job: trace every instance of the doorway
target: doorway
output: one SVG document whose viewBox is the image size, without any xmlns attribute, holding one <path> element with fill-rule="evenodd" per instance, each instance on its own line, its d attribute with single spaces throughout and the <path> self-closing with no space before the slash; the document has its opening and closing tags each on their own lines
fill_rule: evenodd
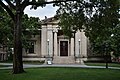
<svg viewBox="0 0 120 80">
<path fill-rule="evenodd" d="M 68 41 L 60 41 L 60 56 L 68 56 Z"/>
</svg>

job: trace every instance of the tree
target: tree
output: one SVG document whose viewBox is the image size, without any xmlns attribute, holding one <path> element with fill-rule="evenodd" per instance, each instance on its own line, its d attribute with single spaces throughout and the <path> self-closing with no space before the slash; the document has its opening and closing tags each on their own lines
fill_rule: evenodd
<svg viewBox="0 0 120 80">
<path fill-rule="evenodd" d="M 1 19 L 0 20 L 0 47 L 4 49 L 2 50 L 5 50 L 6 51 L 8 55 L 11 55 L 7 58 L 11 60 L 12 60 L 12 57 L 11 48 L 13 48 L 13 34 L 14 32 L 13 27 L 14 29 L 13 24 L 13 22 L 10 17 L 5 10 L 1 8 L 1 5 L 0 7 L 1 11 L 0 12 Z M 32 37 L 30 36 L 33 35 L 38 34 L 38 30 L 37 32 L 36 30 L 40 29 L 41 25 L 40 26 L 39 18 L 31 17 L 29 18 L 27 14 L 24 14 L 22 18 L 23 19 L 22 24 L 22 48 L 26 48 L 25 49 L 29 48 L 29 44 L 28 40 Z"/>
<path fill-rule="evenodd" d="M 13 5 L 11 1 L 7 0 L 5 1 L 10 5 L 8 6 L 7 6 L 0 0 L 0 3 L 3 8 L 6 9 L 7 13 L 8 12 L 12 19 L 14 23 L 14 27 L 15 25 L 14 30 L 14 49 L 13 64 L 13 73 L 16 73 L 14 74 L 19 73 L 20 73 L 24 72 L 23 68 L 22 57 L 22 50 L 21 35 L 21 22 L 23 14 L 23 10 L 25 9 L 22 9 L 26 7 L 24 6 L 28 0 L 23 1 L 22 6 L 20 2 L 23 0 L 16 0 L 16 5 Z"/>
<path fill-rule="evenodd" d="M 111 43 L 113 54 L 115 57 L 116 58 L 118 59 L 120 55 L 120 43 L 119 45 L 120 39 L 120 30 L 119 32 L 120 28 L 120 22 L 115 28 L 114 26 L 113 33 L 111 39 Z"/>
<path fill-rule="evenodd" d="M 3 49 L 7 48 L 8 55 L 11 55 L 11 48 L 13 48 L 13 32 L 14 34 L 13 26 L 13 22 L 10 17 L 4 9 L 2 9 L 1 5 L 0 7 L 1 11 L 0 12 L 1 17 L 0 15 L 1 19 L 0 20 L 0 32 L 1 30 L 0 35 L 0 47 L 4 48 Z M 22 47 L 24 48 L 28 48 L 29 47 L 28 42 L 28 41 L 31 37 L 31 35 L 34 35 L 39 33 L 36 31 L 34 31 L 40 29 L 41 25 L 40 26 L 39 18 L 31 17 L 29 18 L 27 14 L 24 14 L 22 18 L 23 19 L 22 24 Z"/>
<path fill-rule="evenodd" d="M 90 1 L 84 0 L 78 0 L 80 1 L 68 2 L 67 1 L 67 5 L 64 3 L 60 3 L 56 5 L 60 7 L 58 11 L 57 10 L 59 17 L 60 15 L 60 26 L 62 26 L 62 28 L 66 35 L 71 36 L 72 36 L 72 30 L 78 31 L 76 30 L 80 29 L 79 30 L 83 29 L 84 30 L 87 37 L 89 37 L 90 43 L 91 41 L 92 48 L 95 53 L 111 53 L 109 52 L 112 50 L 110 45 L 108 49 L 107 47 L 107 52 L 105 48 L 106 44 L 111 44 L 111 39 L 111 35 L 114 34 L 113 32 L 115 28 L 116 28 L 119 23 L 119 18 L 120 12 L 119 14 L 120 7 L 119 9 L 120 4 L 119 0 L 88 0 Z M 67 32 L 68 31 L 70 32 Z"/>
<path fill-rule="evenodd" d="M 57 12 L 57 14 L 60 18 L 60 23 L 59 24 L 62 28 L 63 32 L 70 37 L 74 36 L 72 34 L 73 29 L 75 31 L 77 31 L 79 28 L 79 30 L 83 29 L 83 28 L 82 24 L 83 25 L 85 21 L 85 17 L 84 10 L 85 12 L 84 8 L 85 10 L 88 4 L 86 3 L 88 2 L 84 2 L 87 0 L 76 0 L 78 1 L 65 2 L 59 3 L 55 5 L 60 7 L 59 8 Z"/>
<path fill-rule="evenodd" d="M 10 43 L 12 42 L 8 41 L 13 39 L 13 38 L 12 34 L 13 36 L 13 30 L 12 21 L 5 11 L 6 10 L 2 9 L 1 5 L 0 7 L 0 18 L 1 16 L 0 21 L 0 47 L 4 48 L 2 49 L 6 48 L 6 46 Z M 9 25 L 8 26 L 8 24 L 9 24 Z"/>
<path fill-rule="evenodd" d="M 55 0 L 47 2 L 47 0 L 0 0 L 0 5 L 5 9 L 12 19 L 14 24 L 14 49 L 13 64 L 13 73 L 15 73 L 15 74 L 24 72 L 23 68 L 22 55 L 22 51 L 21 32 L 22 27 L 21 23 L 22 21 L 22 17 L 24 13 L 25 12 L 23 12 L 26 6 L 31 5 L 32 5 L 32 8 L 36 9 L 37 7 L 42 6 L 42 7 L 46 5 L 44 4 L 58 3 L 62 2 L 66 2 L 66 0 L 59 0 Z M 7 4 L 7 5 L 3 2 L 5 1 Z M 72 0 L 67 0 L 68 1 L 74 1 Z"/>
<path fill-rule="evenodd" d="M 26 14 L 21 18 L 23 19 L 22 24 L 22 46 L 26 49 L 30 47 L 29 45 L 29 41 L 32 36 L 32 35 L 36 35 L 40 33 L 37 31 L 37 30 L 41 28 L 41 24 L 39 18 L 31 17 L 29 18 L 27 14 Z"/>
<path fill-rule="evenodd" d="M 58 16 L 60 16 L 60 27 L 61 25 L 63 30 L 68 36 L 72 36 L 71 31 L 72 33 L 72 30 L 78 31 L 76 30 L 80 29 L 78 30 L 84 29 L 86 36 L 89 37 L 90 41 L 93 45 L 91 46 L 96 47 L 98 45 L 102 44 L 109 40 L 111 38 L 111 34 L 113 34 L 113 30 L 119 23 L 119 3 L 120 5 L 119 0 L 114 0 L 116 1 L 110 0 L 88 0 L 90 1 L 84 0 L 79 0 L 79 2 L 75 1 L 73 2 L 61 3 L 60 3 L 56 5 L 60 7 L 59 10 L 57 12 Z M 103 34 L 104 33 L 106 34 Z"/>
</svg>

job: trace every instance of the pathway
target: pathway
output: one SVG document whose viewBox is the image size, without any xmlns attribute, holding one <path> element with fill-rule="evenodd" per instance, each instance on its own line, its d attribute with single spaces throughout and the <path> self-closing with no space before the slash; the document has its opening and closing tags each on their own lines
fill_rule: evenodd
<svg viewBox="0 0 120 80">
<path fill-rule="evenodd" d="M 70 67 L 83 68 L 104 68 L 102 69 L 107 68 L 104 66 L 90 66 L 77 64 L 51 64 L 53 65 L 42 64 L 38 65 L 40 64 L 24 64 L 23 67 L 26 68 L 31 68 L 44 67 Z M 6 65 L 10 67 L 0 67 L 0 69 L 12 69 L 13 67 L 12 68 L 12 63 L 0 63 L 0 65 Z M 110 69 L 120 69 L 119 67 L 108 67 Z"/>
</svg>

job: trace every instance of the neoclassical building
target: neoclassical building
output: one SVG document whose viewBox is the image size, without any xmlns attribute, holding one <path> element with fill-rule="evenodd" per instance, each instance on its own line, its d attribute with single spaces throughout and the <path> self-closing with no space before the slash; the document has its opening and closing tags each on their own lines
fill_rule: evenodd
<svg viewBox="0 0 120 80">
<path fill-rule="evenodd" d="M 64 35 L 62 29 L 61 31 L 61 27 L 58 24 L 59 20 L 57 20 L 54 18 L 49 18 L 44 20 L 43 19 L 41 29 L 37 30 L 41 33 L 38 35 L 33 35 L 30 41 L 31 47 L 27 50 L 23 49 L 23 60 L 26 61 L 45 61 L 45 62 L 49 60 L 53 63 L 61 63 L 65 64 L 63 63 L 69 64 L 76 63 L 80 63 L 84 60 L 87 60 L 87 41 L 88 41 L 87 37 L 86 37 L 84 32 L 81 29 L 81 33 L 79 30 L 75 33 L 73 33 L 74 35 L 74 37 L 70 38 L 69 37 Z"/>
</svg>

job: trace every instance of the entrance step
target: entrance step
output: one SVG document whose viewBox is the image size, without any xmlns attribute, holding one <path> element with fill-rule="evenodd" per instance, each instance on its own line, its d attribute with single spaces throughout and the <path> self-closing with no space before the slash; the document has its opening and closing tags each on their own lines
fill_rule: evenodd
<svg viewBox="0 0 120 80">
<path fill-rule="evenodd" d="M 75 59 L 74 56 L 61 57 L 59 56 L 54 56 L 53 60 L 53 64 L 74 64 L 75 63 Z"/>
</svg>

